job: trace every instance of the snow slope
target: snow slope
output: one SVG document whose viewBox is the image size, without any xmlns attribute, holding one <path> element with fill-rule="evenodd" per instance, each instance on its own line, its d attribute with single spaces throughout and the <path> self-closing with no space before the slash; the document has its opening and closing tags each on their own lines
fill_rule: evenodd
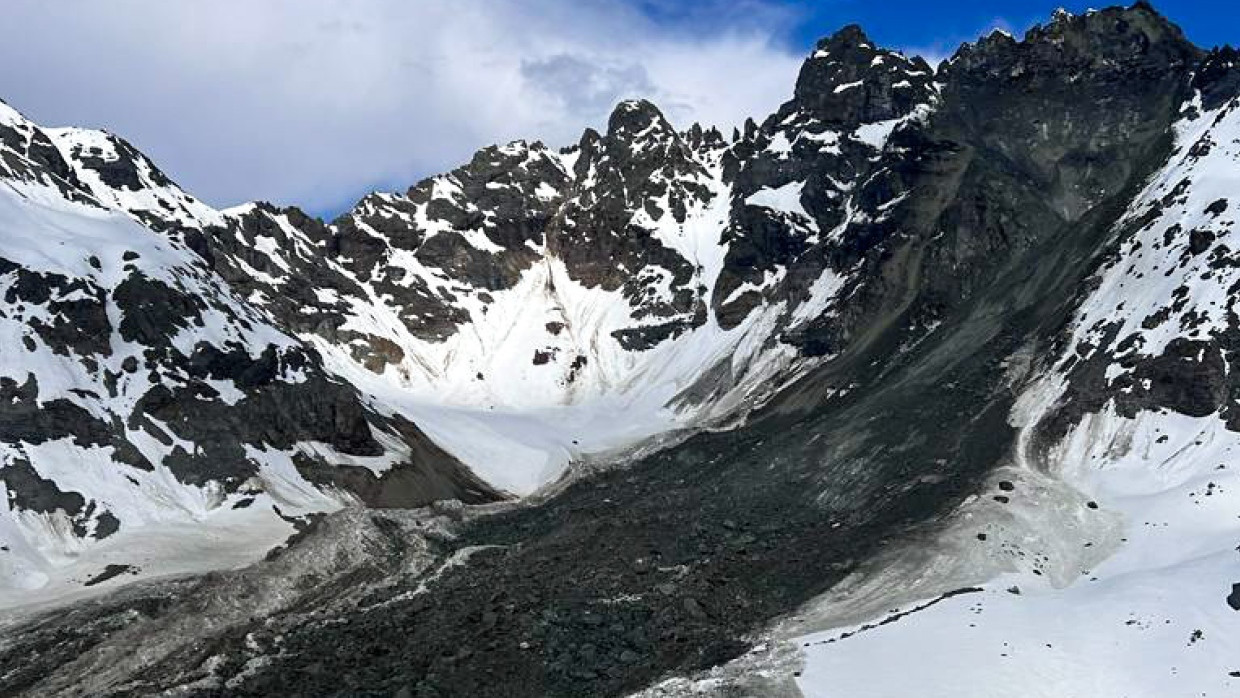
<svg viewBox="0 0 1240 698">
<path fill-rule="evenodd" d="M 665 433 L 712 423 L 755 407 L 797 363 L 792 348 L 770 342 L 785 305 L 767 306 L 734 328 L 722 329 L 710 308 L 705 323 L 672 340 L 641 350 L 628 349 L 613 334 L 634 327 L 633 308 L 621 291 L 582 285 L 555 254 L 546 254 L 525 271 L 513 288 L 490 292 L 489 302 L 466 305 L 468 319 L 455 334 L 440 342 L 422 340 L 403 330 L 393 311 L 381 303 L 360 307 L 344 327 L 366 335 L 390 337 L 405 350 L 406 360 L 376 373 L 359 365 L 344 346 L 311 336 L 336 372 L 376 397 L 376 403 L 414 417 L 436 440 L 493 483 L 515 494 L 527 494 L 558 478 L 571 463 L 601 457 Z M 668 217 L 644 222 L 657 237 L 700 270 L 700 281 L 709 296 L 727 251 L 721 239 L 731 200 L 716 163 L 699 183 L 711 189 L 709 202 L 690 209 L 682 223 Z M 824 289 L 823 306 L 839 288 Z M 660 271 L 649 268 L 657 290 Z M 709 393 L 685 396 L 696 388 Z M 698 387 L 709 376 L 710 386 Z"/>
<path fill-rule="evenodd" d="M 118 467 L 109 447 L 83 446 L 66 437 L 37 444 L 0 444 L 0 461 L 29 460 L 43 477 L 65 492 L 84 492 L 104 512 L 120 522 L 122 531 L 99 545 L 73 534 L 74 523 L 65 512 L 41 513 L 11 508 L 9 497 L 0 502 L 0 537 L 6 550 L 0 555 L 0 587 L 39 591 L 29 596 L 0 595 L 0 604 L 37 599 L 80 585 L 114 559 L 141 566 L 158 558 L 158 570 L 198 571 L 250 561 L 255 553 L 285 538 L 294 529 L 270 511 L 274 503 L 290 516 L 338 508 L 348 498 L 322 493 L 290 467 L 266 469 L 254 509 L 230 509 L 229 497 L 214 484 L 196 485 L 181 482 L 162 462 L 179 445 L 175 438 L 165 443 L 138 428 L 129 432 L 130 440 L 155 467 L 150 471 Z M 0 220 L 5 232 L 4 258 L 30 272 L 67 275 L 111 294 L 134 266 L 145 274 L 222 303 L 236 313 L 255 315 L 211 286 L 211 280 L 193 266 L 191 254 L 118 213 L 67 201 L 43 187 L 0 183 Z M 39 401 L 71 400 L 102 420 L 132 413 L 148 384 L 146 374 L 131 375 L 122 366 L 146 349 L 112 331 L 110 355 L 94 357 L 94 364 L 54 350 L 30 330 L 31 313 L 43 314 L 42 308 L 29 307 L 27 313 L 0 317 L 0 335 L 7 350 L 0 355 L 0 376 L 37 379 Z M 187 355 L 198 342 L 233 342 L 259 350 L 270 345 L 290 347 L 295 341 L 265 324 L 240 325 L 218 312 L 206 315 L 204 327 L 183 330 L 172 339 Z M 220 382 L 221 401 L 242 393 L 233 384 Z M 107 308 L 117 328 L 124 312 L 112 301 Z M 121 377 L 111 392 L 103 383 L 108 370 Z M 253 531 L 244 537 L 248 554 L 235 548 L 239 530 Z M 89 563 L 79 564 L 82 553 L 90 549 Z M 46 324 L 56 323 L 55 315 L 42 315 Z M 136 251 L 139 257 L 128 262 L 123 258 Z M 25 341 L 34 349 L 28 352 L 20 349 Z M 11 276 L 0 283 L 6 289 L 12 282 Z"/>
</svg>

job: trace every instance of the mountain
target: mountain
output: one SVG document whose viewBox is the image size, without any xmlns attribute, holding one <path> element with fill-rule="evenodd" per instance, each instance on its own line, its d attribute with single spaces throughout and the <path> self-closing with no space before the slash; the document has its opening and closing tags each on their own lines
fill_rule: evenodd
<svg viewBox="0 0 1240 698">
<path fill-rule="evenodd" d="M 482 481 L 406 419 L 374 410 L 359 392 L 328 370 L 319 351 L 273 324 L 270 317 L 231 290 L 179 237 L 164 234 L 162 225 L 219 216 L 180 191 L 131 146 L 107 134 L 83 131 L 44 131 L 5 106 L 0 113 L 0 162 L 5 163 L 0 212 L 4 232 L 1 324 L 5 345 L 0 380 L 0 474 L 7 495 L 0 517 L 0 584 L 11 603 L 22 601 L 22 591 L 64 593 L 64 585 L 81 588 L 105 561 L 137 566 L 148 559 L 163 572 L 202 568 L 204 552 L 258 554 L 290 535 L 308 515 L 353 503 L 412 507 L 445 498 L 477 503 L 502 499 L 502 494 Z M 201 524 L 232 532 L 232 538 L 196 542 Z"/>
<path fill-rule="evenodd" d="M 729 137 L 699 125 L 680 132 L 648 101 L 620 103 L 606 128 L 561 151 L 533 142 L 483 149 L 468 164 L 397 194 L 372 194 L 332 223 L 262 203 L 216 212 L 180 189 L 134 147 L 107 133 L 40 128 L 7 110 L 0 121 L 5 347 L 0 419 L 8 508 L 0 512 L 0 563 L 16 606 L 56 597 L 57 609 L 11 611 L 0 644 L 0 687 L 9 695 L 738 696 L 1230 695 L 1240 683 L 1232 629 L 1240 603 L 1236 532 L 1240 319 L 1234 192 L 1240 188 L 1240 69 L 1234 49 L 1201 50 L 1145 2 L 1075 15 L 1063 12 L 1019 39 L 999 31 L 962 47 L 939 67 L 878 47 L 855 25 L 820 41 L 804 62 L 787 104 Z M 66 606 L 64 595 L 113 590 Z"/>
</svg>

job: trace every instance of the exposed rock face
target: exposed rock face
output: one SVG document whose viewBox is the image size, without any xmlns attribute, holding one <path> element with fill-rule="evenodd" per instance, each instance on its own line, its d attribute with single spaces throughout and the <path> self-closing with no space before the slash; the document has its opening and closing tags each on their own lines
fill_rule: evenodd
<svg viewBox="0 0 1240 698">
<path fill-rule="evenodd" d="M 980 146 L 1007 159 L 1044 189 L 1049 205 L 1065 218 L 1077 218 L 1142 166 L 1140 147 L 1165 135 L 1168 115 L 1179 109 L 1186 94 L 1184 81 L 1203 54 L 1185 40 L 1179 30 L 1148 9 L 1136 8 L 1120 16 L 1115 13 L 1096 13 L 1037 28 L 1021 43 L 997 32 L 954 58 L 943 70 L 949 99 L 957 103 L 961 124 L 977 136 Z M 1021 97 L 1030 92 L 1041 96 L 1037 102 Z"/>
<path fill-rule="evenodd" d="M 1048 444 L 1063 436 L 1085 414 L 1097 413 L 1109 404 L 1118 414 L 1131 418 L 1143 411 L 1164 408 L 1192 417 L 1221 414 L 1232 428 L 1240 424 L 1236 403 L 1238 379 L 1231 368 L 1240 332 L 1233 295 L 1237 282 L 1231 235 L 1235 222 L 1226 195 L 1233 191 L 1233 179 L 1226 175 L 1240 157 L 1231 134 L 1237 126 L 1234 74 L 1232 59 L 1223 51 L 1206 56 L 1192 81 L 1199 98 L 1184 105 L 1175 128 L 1178 145 L 1158 176 L 1134 199 L 1118 228 L 1118 241 L 1089 287 L 1090 297 L 1083 304 L 1076 328 L 1063 337 L 1064 351 L 1059 368 L 1069 379 L 1056 411 L 1045 419 L 1043 436 Z M 1205 94 L 1219 95 L 1222 89 L 1231 89 L 1232 98 L 1203 113 Z"/>
<path fill-rule="evenodd" d="M 548 238 L 548 252 L 563 260 L 570 278 L 587 287 L 620 292 L 640 327 L 620 328 L 611 333 L 624 349 L 647 349 L 706 322 L 704 295 L 707 286 L 700 260 L 676 247 L 677 233 L 682 236 L 691 209 L 703 209 L 716 194 L 710 186 L 711 175 L 702 154 L 696 154 L 653 105 L 644 101 L 623 102 L 612 114 L 604 137 L 588 131 L 581 142 L 574 172 L 580 184 L 562 210 Z"/>
<path fill-rule="evenodd" d="M 53 440 L 101 448 L 136 472 L 168 469 L 181 481 L 244 497 L 264 471 L 254 449 L 281 453 L 318 492 L 340 488 L 376 505 L 497 496 L 421 433 L 399 403 L 360 397 L 339 375 L 479 407 L 584 403 L 610 390 L 629 399 L 670 383 L 657 401 L 705 420 L 759 404 L 739 429 L 703 432 L 570 484 L 541 503 L 477 518 L 443 502 L 435 509 L 458 520 L 405 572 L 385 545 L 352 585 L 317 586 L 260 622 L 237 618 L 95 678 L 92 670 L 127 645 L 94 631 L 129 613 L 137 627 L 165 628 L 164 589 L 148 588 L 58 626 L 67 639 L 50 639 L 42 625 L 0 647 L 0 658 L 73 651 L 85 657 L 55 677 L 35 671 L 0 676 L 18 690 L 89 688 L 100 696 L 179 689 L 191 695 L 324 695 L 617 696 L 736 658 L 763 625 L 829 590 L 875 557 L 937 526 L 1018 455 L 1048 458 L 1092 415 L 1170 412 L 1240 428 L 1236 295 L 1234 169 L 1240 84 L 1234 50 L 1203 53 L 1145 3 L 1073 16 L 1062 14 L 1018 40 L 998 32 L 964 48 L 938 68 L 877 47 L 855 26 L 819 42 L 801 70 L 791 100 L 729 141 L 697 126 L 680 133 L 647 101 L 621 103 L 603 134 L 591 130 L 564 152 L 524 142 L 480 151 L 469 164 L 398 194 L 374 194 L 331 224 L 261 203 L 220 213 L 173 205 L 161 232 L 177 262 L 99 254 L 91 269 L 119 270 L 109 283 L 16 259 L 1 268 L 12 315 L 39 354 L 96 363 L 72 388 L 134 399 L 123 414 L 98 408 L 92 397 L 45 387 L 42 374 L 5 375 L 0 412 L 14 448 L 1 471 L 24 511 L 57 511 L 84 533 L 114 530 L 103 501 L 65 489 L 23 445 Z M 52 182 L 89 206 L 104 199 L 142 221 L 150 211 L 94 190 L 127 191 L 136 175 L 94 151 L 61 142 L 75 166 L 29 165 L 23 181 Z M 1043 391 L 1027 444 L 1014 419 L 1017 397 Z M 14 126 L 6 141 L 48 159 L 37 132 Z M 1007 507 L 1023 490 L 1006 479 L 988 500 Z M 387 524 L 357 520 L 348 524 L 377 540 Z M 137 181 L 169 187 L 139 166 Z M 332 602 L 331 623 L 314 610 Z"/>
<path fill-rule="evenodd" d="M 934 73 L 920 57 L 909 58 L 897 53 L 877 48 L 857 25 L 850 25 L 829 38 L 820 41 L 802 67 L 796 82 L 794 101 L 801 110 L 812 115 L 828 126 L 846 129 L 903 117 L 928 100 L 933 91 Z"/>
</svg>

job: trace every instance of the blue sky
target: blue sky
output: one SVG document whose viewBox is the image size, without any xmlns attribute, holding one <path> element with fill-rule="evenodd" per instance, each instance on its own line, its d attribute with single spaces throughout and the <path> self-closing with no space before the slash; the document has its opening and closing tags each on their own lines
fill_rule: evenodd
<svg viewBox="0 0 1240 698">
<path fill-rule="evenodd" d="M 783 10 L 785 23 L 777 36 L 791 48 L 805 49 L 834 28 L 851 23 L 860 24 L 875 41 L 885 46 L 932 49 L 949 55 L 960 43 L 971 40 L 987 28 L 1000 27 L 1018 33 L 1046 20 L 1059 6 L 1076 13 L 1117 3 L 1028 0 L 1006 0 L 1002 2 L 898 0 L 776 0 L 765 4 L 767 15 L 756 15 L 769 22 L 772 5 Z M 1163 0 L 1152 3 L 1156 9 L 1182 27 L 1191 40 L 1205 48 L 1229 43 L 1240 44 L 1240 3 L 1226 0 Z M 712 32 L 720 29 L 719 19 L 709 20 L 700 0 L 635 0 L 650 16 L 681 25 L 688 31 Z M 743 12 L 747 2 L 731 3 L 739 9 L 728 20 Z"/>
<path fill-rule="evenodd" d="M 215 206 L 228 206 L 256 199 L 299 206 L 329 218 L 374 188 L 400 191 L 420 179 L 466 162 L 477 148 L 520 138 L 562 145 L 574 142 L 586 126 L 602 127 L 616 100 L 649 97 L 680 127 L 697 121 L 729 128 L 749 116 L 764 117 L 790 96 L 798 67 L 814 41 L 848 23 L 860 23 L 877 43 L 935 59 L 950 55 L 958 45 L 998 26 L 1018 34 L 1062 6 L 1083 12 L 1087 3 L 1022 0 L 991 2 L 943 0 L 250 0 L 4 0 L 5 22 L 23 28 L 0 41 L 0 98 L 42 124 L 106 128 L 131 140 L 188 190 Z M 1168 0 L 1155 4 L 1201 46 L 1240 41 L 1240 2 Z"/>
</svg>

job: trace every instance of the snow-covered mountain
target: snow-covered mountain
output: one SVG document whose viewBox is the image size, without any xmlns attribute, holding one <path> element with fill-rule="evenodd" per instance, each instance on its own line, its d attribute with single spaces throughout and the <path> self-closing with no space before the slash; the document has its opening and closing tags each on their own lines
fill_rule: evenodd
<svg viewBox="0 0 1240 698">
<path fill-rule="evenodd" d="M 590 460 L 668 433 L 732 422 L 831 349 L 800 346 L 799 332 L 828 317 L 857 260 L 840 259 L 840 234 L 853 222 L 882 220 L 888 202 L 858 190 L 892 130 L 925 116 L 936 97 L 925 62 L 875 48 L 846 31 L 818 50 L 803 70 L 796 97 L 760 128 L 752 123 L 729 143 L 714 129 L 675 130 L 651 103 L 636 100 L 618 105 L 604 135 L 588 129 L 578 145 L 560 151 L 521 142 L 482 150 L 465 167 L 425 180 L 402 194 L 373 194 L 331 224 L 262 203 L 216 212 L 180 189 L 134 146 L 111 134 L 81 129 L 48 129 L 44 132 L 72 173 L 76 190 L 194 252 L 240 299 L 282 331 L 316 348 L 329 371 L 367 394 L 377 409 L 409 418 L 498 489 L 524 495 L 559 477 L 570 463 Z M 873 101 L 858 84 L 867 75 L 886 92 L 879 107 L 839 108 L 851 101 Z M 857 93 L 820 105 L 821 93 L 838 90 Z M 844 69 L 827 68 L 833 52 L 846 59 Z"/>
<path fill-rule="evenodd" d="M 878 47 L 854 26 L 821 41 L 807 57 L 786 105 L 729 137 L 698 125 L 679 132 L 647 101 L 627 102 L 569 149 L 524 142 L 483 149 L 468 164 L 397 194 L 373 194 L 332 223 L 262 203 L 216 212 L 180 189 L 139 151 L 110 133 L 38 127 L 7 109 L 0 119 L 0 324 L 9 337 L 0 356 L 0 475 L 9 497 L 0 517 L 0 587 L 13 605 L 148 573 L 236 568 L 298 529 L 287 547 L 248 567 L 138 586 L 49 615 L 9 619 L 0 652 L 0 689 L 22 695 L 739 696 L 1228 696 L 1240 685 L 1235 622 L 1240 621 L 1239 357 L 1237 193 L 1240 189 L 1240 56 L 1230 48 L 1202 52 L 1145 2 L 1074 16 L 1064 11 L 1019 39 L 999 31 L 963 47 L 939 67 Z"/>
<path fill-rule="evenodd" d="M 572 462 L 585 466 L 700 429 L 731 425 L 829 353 L 829 346 L 801 347 L 798 333 L 831 317 L 856 260 L 838 259 L 841 233 L 852 223 L 880 221 L 889 202 L 861 200 L 858 188 L 893 129 L 924 117 L 935 98 L 928 65 L 877 49 L 844 31 L 807 62 L 795 99 L 760 128 L 752 123 L 729 143 L 714 129 L 675 130 L 650 102 L 620 103 L 603 134 L 587 129 L 578 145 L 560 151 L 521 142 L 485 149 L 457 171 L 427 179 L 402 194 L 373 194 L 331 224 L 261 202 L 218 212 L 182 190 L 142 153 L 115 134 L 78 128 L 44 129 L 6 110 L 6 153 L 22 166 L 5 179 L 14 207 L 9 224 L 39 255 L 48 226 L 64 232 L 57 244 L 82 252 L 82 261 L 46 268 L 65 275 L 62 297 L 83 283 L 98 305 L 67 308 L 52 294 L 47 314 L 90 336 L 93 346 L 47 348 L 75 371 L 56 392 L 37 391 L 45 365 L 17 353 L 8 374 L 30 408 L 60 398 L 110 424 L 111 440 L 77 440 L 90 456 L 68 449 L 64 430 L 44 429 L 34 437 L 57 445 L 46 453 L 14 430 L 7 482 L 15 540 L 7 566 L 12 585 L 56 594 L 93 578 L 82 570 L 109 564 L 162 572 L 218 563 L 211 554 L 182 561 L 176 536 L 145 543 L 152 522 L 182 526 L 192 536 L 224 526 L 217 554 L 226 561 L 269 547 L 287 532 L 291 518 L 355 503 L 410 505 L 448 497 L 475 502 L 528 493 L 559 479 Z M 816 103 L 819 95 L 867 74 L 896 97 L 886 106 L 847 113 Z M 259 379 L 327 401 L 302 424 L 258 425 L 298 407 L 301 396 L 252 410 L 245 388 Z M 383 485 L 386 469 L 415 454 L 438 462 L 431 484 Z M 82 516 L 104 517 L 116 549 L 156 548 L 141 564 L 101 550 Z M 38 346 L 42 321 L 19 313 L 31 299 L 18 292 L 13 332 Z M 91 245 L 100 237 L 129 246 L 110 276 Z M 138 424 L 166 422 L 171 417 L 149 453 L 135 443 Z M 232 535 L 233 519 L 261 518 L 264 535 Z M 279 470 L 295 492 L 274 493 L 264 469 Z M 258 490 L 272 497 L 253 511 L 231 512 Z M 316 372 L 313 382 L 281 364 L 280 347 L 297 357 L 288 365 Z M 227 305 L 221 316 L 197 317 L 213 298 Z M 126 471 L 128 466 L 158 474 L 158 488 Z M 847 70 L 826 69 L 833 51 L 846 59 Z M 17 257 L 18 277 L 42 267 Z M 142 254 L 144 246 L 169 250 L 170 258 Z M 193 288 L 164 284 L 183 277 L 198 279 Z M 96 476 L 81 475 L 83 457 L 95 463 Z M 141 323 L 149 336 L 135 337 L 125 324 Z"/>
<path fill-rule="evenodd" d="M 357 503 L 408 506 L 455 498 L 484 503 L 501 497 L 403 417 L 375 412 L 358 391 L 327 370 L 318 351 L 273 324 L 270 317 L 231 290 L 182 239 L 139 222 L 224 220 L 182 192 L 125 142 L 105 134 L 78 130 L 45 131 L 0 104 L 0 226 L 3 230 L 0 380 L 0 473 L 6 493 L 0 514 L 0 583 L 5 606 L 81 588 L 109 564 L 164 573 L 250 559 L 288 537 L 307 515 Z"/>
</svg>

